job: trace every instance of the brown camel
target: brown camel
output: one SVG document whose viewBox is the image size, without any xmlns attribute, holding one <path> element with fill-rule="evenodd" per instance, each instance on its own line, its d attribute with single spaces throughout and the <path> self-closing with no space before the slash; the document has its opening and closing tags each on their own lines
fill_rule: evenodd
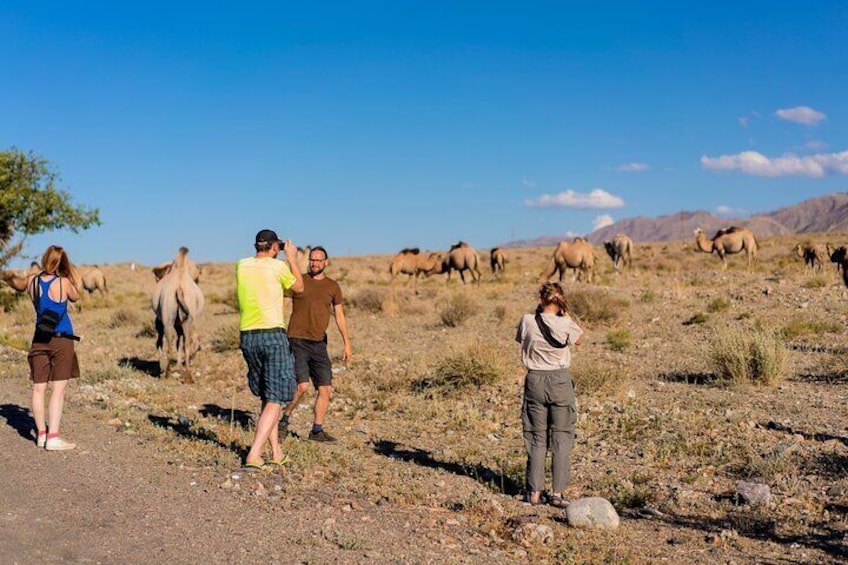
<svg viewBox="0 0 848 565">
<path fill-rule="evenodd" d="M 629 268 L 632 261 L 632 252 L 634 245 L 632 239 L 624 233 L 615 235 L 612 241 L 605 241 L 604 246 L 607 253 L 613 261 L 615 270 L 618 271 L 621 266 Z"/>
<path fill-rule="evenodd" d="M 170 270 L 174 262 L 172 261 L 166 261 L 161 263 L 152 269 L 154 275 L 157 282 L 163 278 Z M 199 279 L 201 274 L 201 268 L 196 265 L 193 261 L 186 256 L 184 259 L 186 267 L 192 279 L 195 283 L 199 283 Z M 181 246 L 180 251 L 181 253 L 184 248 L 186 253 L 189 252 L 187 248 Z"/>
<path fill-rule="evenodd" d="M 444 258 L 442 264 L 442 270 L 448 274 L 447 280 L 450 281 L 453 269 L 459 272 L 463 284 L 466 284 L 464 273 L 467 269 L 471 273 L 472 283 L 479 283 L 481 279 L 481 274 L 479 268 L 479 257 L 475 249 L 465 242 L 460 241 L 456 244 L 452 245 L 448 253 Z"/>
<path fill-rule="evenodd" d="M 495 247 L 490 252 L 490 264 L 493 274 L 497 279 L 504 275 L 505 269 L 506 255 L 500 247 Z"/>
<path fill-rule="evenodd" d="M 726 256 L 746 251 L 748 269 L 752 267 L 758 247 L 754 234 L 746 228 L 732 226 L 726 229 L 720 229 L 710 241 L 701 228 L 695 229 L 696 249 L 701 252 L 717 254 L 721 260 L 723 270 L 727 269 Z"/>
<path fill-rule="evenodd" d="M 296 255 L 298 265 L 302 273 L 307 273 L 309 265 L 309 257 L 311 250 L 311 246 L 307 246 L 303 248 L 299 247 L 298 246 Z"/>
<path fill-rule="evenodd" d="M 186 259 L 188 248 L 182 247 L 167 273 L 157 283 L 151 298 L 151 304 L 156 316 L 157 348 L 159 355 L 160 373 L 167 379 L 170 367 L 170 350 L 173 345 L 176 350 L 176 365 L 178 369 L 184 359 L 185 371 L 182 382 L 189 384 L 193 382 L 191 375 L 191 357 L 200 348 L 194 323 L 204 308 L 204 297 L 202 291 L 193 278 Z"/>
<path fill-rule="evenodd" d="M 96 265 L 89 267 L 81 267 L 77 269 L 77 288 L 80 293 L 84 290 L 91 294 L 96 290 L 100 292 L 102 296 L 106 297 L 108 293 L 105 276 L 102 270 Z"/>
<path fill-rule="evenodd" d="M 417 282 L 418 278 L 423 275 L 425 278 L 433 274 L 438 274 L 443 272 L 443 254 L 439 252 L 430 253 L 425 256 L 418 248 L 405 248 L 392 258 L 389 270 L 392 283 L 398 275 L 403 274 L 408 275 L 407 281 L 412 280 Z"/>
<path fill-rule="evenodd" d="M 559 270 L 559 281 L 562 283 L 566 269 L 574 269 L 577 273 L 577 280 L 592 282 L 594 275 L 595 256 L 593 247 L 585 238 L 577 237 L 571 242 L 560 241 L 554 251 L 548 266 L 540 277 L 540 282 L 547 282 Z"/>
<path fill-rule="evenodd" d="M 826 246 L 822 244 L 805 244 L 807 245 L 798 244 L 795 248 L 795 254 L 800 258 L 804 259 L 805 266 L 820 272 L 822 269 L 825 261 L 829 256 Z"/>
</svg>

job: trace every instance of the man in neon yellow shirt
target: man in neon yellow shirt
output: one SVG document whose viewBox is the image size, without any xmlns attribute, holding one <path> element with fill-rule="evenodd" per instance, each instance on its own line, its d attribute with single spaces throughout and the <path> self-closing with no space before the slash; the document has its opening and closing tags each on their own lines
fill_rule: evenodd
<svg viewBox="0 0 848 565">
<path fill-rule="evenodd" d="M 283 459 L 277 427 L 283 405 L 291 401 L 295 387 L 293 360 L 287 338 L 284 314 L 284 290 L 300 294 L 304 287 L 301 273 L 296 260 L 296 246 L 290 241 L 281 242 L 273 230 L 262 229 L 255 238 L 256 256 L 238 260 L 236 270 L 237 288 L 240 319 L 240 348 L 248 367 L 248 382 L 251 392 L 262 400 L 262 410 L 251 447 L 245 461 L 245 468 L 260 468 L 264 465 L 263 454 L 265 443 L 269 442 L 272 449 L 272 463 L 282 463 Z M 289 265 L 276 259 L 281 250 L 289 261 Z"/>
</svg>

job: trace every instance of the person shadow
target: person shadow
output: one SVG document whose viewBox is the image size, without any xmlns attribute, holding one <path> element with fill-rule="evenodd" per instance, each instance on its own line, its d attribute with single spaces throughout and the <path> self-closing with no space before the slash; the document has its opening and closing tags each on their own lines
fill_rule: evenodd
<svg viewBox="0 0 848 565">
<path fill-rule="evenodd" d="M 244 410 L 225 408 L 215 404 L 206 403 L 199 411 L 202 416 L 212 418 L 237 425 L 243 429 L 251 429 L 255 424 L 252 413 Z"/>
<path fill-rule="evenodd" d="M 234 441 L 227 443 L 221 441 L 213 431 L 200 427 L 195 427 L 194 422 L 188 418 L 164 416 L 149 414 L 148 419 L 154 426 L 169 430 L 182 437 L 190 440 L 210 443 L 239 455 L 243 459 L 247 454 L 248 450 L 238 443 Z"/>
<path fill-rule="evenodd" d="M 456 475 L 468 477 L 502 494 L 513 496 L 522 492 L 523 485 L 504 471 L 498 472 L 482 464 L 465 464 L 437 459 L 428 451 L 413 447 L 406 447 L 396 442 L 385 440 L 379 440 L 372 443 L 372 449 L 377 453 L 394 460 L 399 460 L 416 464 L 423 467 L 441 469 Z"/>
<path fill-rule="evenodd" d="M 5 420 L 7 425 L 16 431 L 22 437 L 30 441 L 34 440 L 33 432 L 35 425 L 29 409 L 20 406 L 15 404 L 5 403 L 0 406 L 0 414 Z"/>
</svg>

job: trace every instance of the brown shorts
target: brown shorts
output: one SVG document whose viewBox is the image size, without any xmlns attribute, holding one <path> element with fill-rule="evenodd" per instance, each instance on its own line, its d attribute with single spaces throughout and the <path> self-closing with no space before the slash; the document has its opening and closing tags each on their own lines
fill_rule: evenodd
<svg viewBox="0 0 848 565">
<path fill-rule="evenodd" d="M 28 360 L 31 371 L 30 378 L 35 383 L 43 383 L 66 380 L 79 377 L 80 373 L 78 361 L 74 348 L 74 341 L 68 338 L 52 337 L 48 343 L 33 343 L 28 355 Z"/>
</svg>

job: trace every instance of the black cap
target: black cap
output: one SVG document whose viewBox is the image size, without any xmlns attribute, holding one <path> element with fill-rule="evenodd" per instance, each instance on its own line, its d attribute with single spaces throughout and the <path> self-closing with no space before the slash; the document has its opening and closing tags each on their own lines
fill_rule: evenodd
<svg viewBox="0 0 848 565">
<path fill-rule="evenodd" d="M 255 240 L 256 244 L 272 244 L 277 241 L 282 247 L 283 242 L 279 239 L 275 231 L 268 229 L 263 229 L 257 233 Z"/>
</svg>

